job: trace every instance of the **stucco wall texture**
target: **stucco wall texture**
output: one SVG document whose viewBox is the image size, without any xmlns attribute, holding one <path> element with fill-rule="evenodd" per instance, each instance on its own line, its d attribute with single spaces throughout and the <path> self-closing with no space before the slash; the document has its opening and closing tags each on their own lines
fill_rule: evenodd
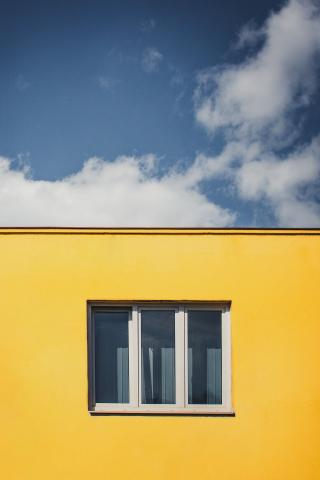
<svg viewBox="0 0 320 480">
<path fill-rule="evenodd" d="M 320 291 L 320 230 L 263 230 L 51 229 L 0 229 L 0 293 L 1 320 L 0 351 L 1 453 L 0 476 L 7 480 L 139 479 L 300 480 L 320 479 L 320 374 Z M 232 400 L 235 417 L 195 416 L 89 416 L 87 402 L 87 341 L 86 300 L 231 300 L 232 354 Z"/>
</svg>

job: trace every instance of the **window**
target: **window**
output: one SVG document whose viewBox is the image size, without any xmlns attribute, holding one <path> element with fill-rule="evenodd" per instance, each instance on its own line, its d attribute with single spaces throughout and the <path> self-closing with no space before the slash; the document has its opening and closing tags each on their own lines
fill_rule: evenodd
<svg viewBox="0 0 320 480">
<path fill-rule="evenodd" d="M 103 302 L 88 302 L 89 412 L 100 413 L 203 413 L 208 414 L 231 413 L 230 310 L 230 303 L 219 304 L 204 302 L 195 302 L 191 304 L 164 303 L 119 304 Z"/>
</svg>

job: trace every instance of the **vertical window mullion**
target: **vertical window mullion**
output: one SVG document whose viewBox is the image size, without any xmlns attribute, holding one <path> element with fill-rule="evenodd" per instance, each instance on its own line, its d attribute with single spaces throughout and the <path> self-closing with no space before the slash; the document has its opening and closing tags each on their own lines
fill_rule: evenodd
<svg viewBox="0 0 320 480">
<path fill-rule="evenodd" d="M 129 369 L 130 391 L 130 405 L 136 407 L 138 406 L 138 401 L 139 395 L 138 391 L 139 387 L 139 367 L 138 338 L 138 311 L 137 306 L 133 306 L 131 313 L 131 320 L 129 323 L 129 340 L 130 344 L 129 353 Z"/>
<path fill-rule="evenodd" d="M 142 357 L 141 326 L 141 309 L 137 307 L 137 333 L 138 339 L 137 337 L 138 358 L 137 356 L 138 362 L 138 382 L 137 386 L 138 390 L 138 406 L 141 407 L 142 405 Z"/>
<path fill-rule="evenodd" d="M 176 312 L 175 319 L 175 338 L 176 354 L 175 358 L 176 366 L 176 405 L 180 407 L 185 407 L 185 341 L 184 308 L 180 305 Z"/>
<path fill-rule="evenodd" d="M 222 313 L 222 377 L 222 404 L 227 408 L 231 408 L 231 335 L 230 314 L 228 309 L 224 309 Z"/>
<path fill-rule="evenodd" d="M 184 311 L 184 403 L 185 401 L 184 406 L 187 406 L 189 402 L 188 401 L 188 391 L 189 393 L 188 384 L 188 378 L 189 372 L 188 367 L 189 369 L 188 360 L 188 310 L 185 306 Z"/>
</svg>

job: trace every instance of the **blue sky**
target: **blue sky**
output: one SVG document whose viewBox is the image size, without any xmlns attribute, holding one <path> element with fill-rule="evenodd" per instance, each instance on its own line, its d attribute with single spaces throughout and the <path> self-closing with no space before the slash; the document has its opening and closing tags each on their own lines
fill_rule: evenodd
<svg viewBox="0 0 320 480">
<path fill-rule="evenodd" d="M 320 142 L 319 138 L 320 102 L 319 88 L 320 16 L 319 3 L 306 0 L 293 0 L 286 2 L 227 0 L 220 2 L 188 1 L 154 2 L 68 1 L 2 1 L 0 54 L 2 66 L 0 80 L 0 225 L 190 226 L 320 226 L 319 204 Z"/>
</svg>

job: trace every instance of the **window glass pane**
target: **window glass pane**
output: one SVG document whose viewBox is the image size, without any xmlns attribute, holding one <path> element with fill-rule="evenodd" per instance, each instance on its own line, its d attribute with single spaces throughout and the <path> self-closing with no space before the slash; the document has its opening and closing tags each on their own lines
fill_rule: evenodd
<svg viewBox="0 0 320 480">
<path fill-rule="evenodd" d="M 95 395 L 97 403 L 129 403 L 129 368 L 128 345 L 128 329 L 129 311 L 94 311 L 95 338 Z"/>
<path fill-rule="evenodd" d="M 142 382 L 141 388 L 142 394 L 142 403 L 147 404 L 171 404 L 175 403 L 175 310 L 141 310 L 141 360 Z"/>
<path fill-rule="evenodd" d="M 222 354 L 221 345 L 222 341 L 221 336 L 221 311 L 195 310 L 188 310 L 188 404 L 222 404 Z"/>
</svg>

